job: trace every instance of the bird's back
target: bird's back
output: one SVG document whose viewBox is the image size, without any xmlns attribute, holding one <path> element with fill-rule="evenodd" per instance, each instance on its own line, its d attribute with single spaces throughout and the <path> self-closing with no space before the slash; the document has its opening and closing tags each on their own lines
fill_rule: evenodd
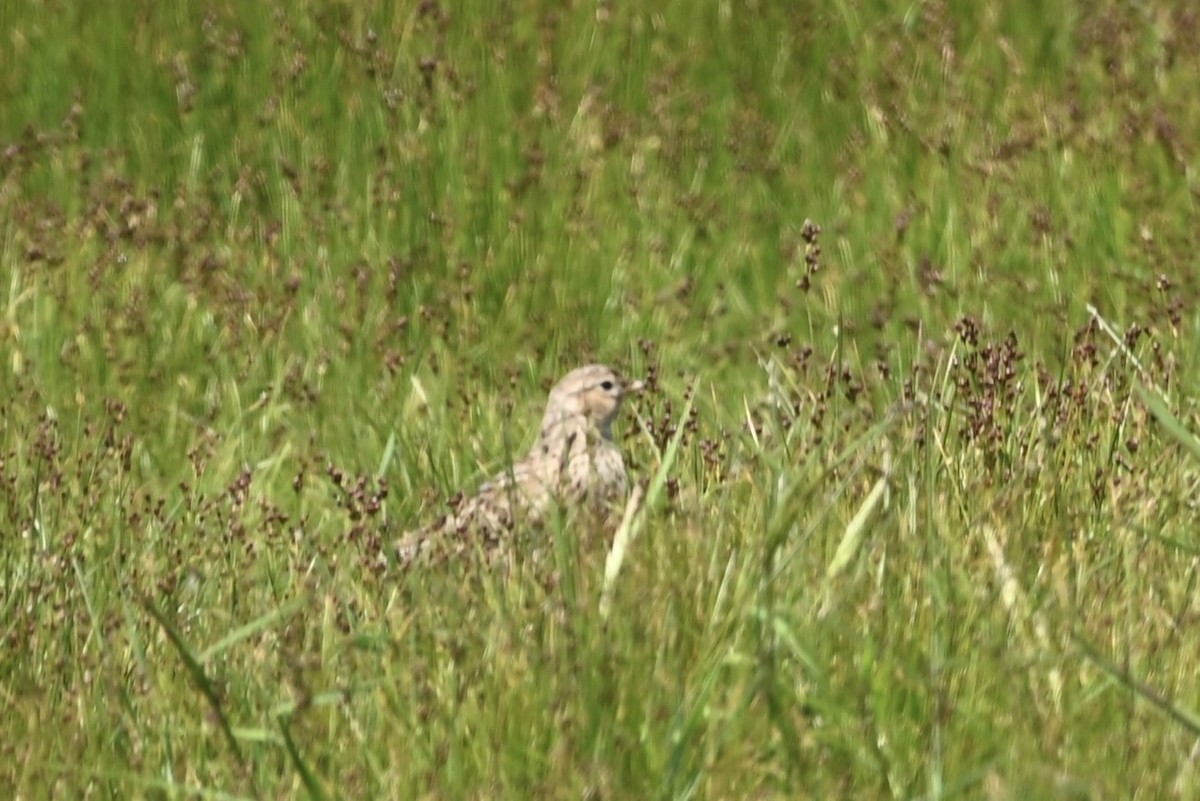
<svg viewBox="0 0 1200 801">
<path fill-rule="evenodd" d="M 479 548 L 490 552 L 508 540 L 514 528 L 541 524 L 552 505 L 572 506 L 603 506 L 625 495 L 627 480 L 623 459 L 609 428 L 624 388 L 617 374 L 602 366 L 594 365 L 571 372 L 552 390 L 538 440 L 525 458 L 483 483 L 476 494 L 461 501 L 451 512 L 433 524 L 406 534 L 396 544 L 396 560 L 404 566 L 427 556 L 436 561 Z"/>
</svg>

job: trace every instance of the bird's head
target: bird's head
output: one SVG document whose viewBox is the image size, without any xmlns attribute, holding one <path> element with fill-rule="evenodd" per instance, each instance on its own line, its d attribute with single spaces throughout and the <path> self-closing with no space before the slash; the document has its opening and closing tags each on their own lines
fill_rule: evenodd
<svg viewBox="0 0 1200 801">
<path fill-rule="evenodd" d="M 566 422 L 582 419 L 594 425 L 605 438 L 611 438 L 611 424 L 619 412 L 622 400 L 628 395 L 642 390 L 642 381 L 626 381 L 618 372 L 604 365 L 590 365 L 573 370 L 561 379 L 551 391 L 542 425 L 543 436 Z"/>
</svg>

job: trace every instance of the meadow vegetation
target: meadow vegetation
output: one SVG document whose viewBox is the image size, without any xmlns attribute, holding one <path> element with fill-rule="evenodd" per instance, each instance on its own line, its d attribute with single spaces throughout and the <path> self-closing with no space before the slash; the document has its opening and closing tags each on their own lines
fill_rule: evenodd
<svg viewBox="0 0 1200 801">
<path fill-rule="evenodd" d="M 704 1 L 159 3 L 32 1 L 0 5 L 0 784 L 15 798 L 989 798 L 1197 798 L 1200 794 L 1200 625 L 1197 412 L 1200 13 L 1184 0 L 1013 3 Z M 554 574 L 519 557 L 507 572 L 470 562 L 406 574 L 389 569 L 386 545 L 529 445 L 549 386 L 570 367 L 606 361 L 649 385 L 617 423 L 627 462 L 651 490 L 601 615 L 607 538 L 566 513 L 536 536 L 551 546 Z"/>
</svg>

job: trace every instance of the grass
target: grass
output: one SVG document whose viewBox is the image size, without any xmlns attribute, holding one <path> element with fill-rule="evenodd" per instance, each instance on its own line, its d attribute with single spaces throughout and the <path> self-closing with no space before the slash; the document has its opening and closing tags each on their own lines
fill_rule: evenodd
<svg viewBox="0 0 1200 801">
<path fill-rule="evenodd" d="M 17 797 L 820 798 L 1197 798 L 1197 690 L 1196 331 L 1196 16 L 1184 2 L 964 6 L 854 1 L 801 10 L 788 3 L 348 4 L 71 4 L 49 0 L 0 7 L 0 536 L 0 782 Z M 469 563 L 399 576 L 380 563 L 382 547 L 528 445 L 548 385 L 569 368 L 595 359 L 615 364 L 650 384 L 619 424 L 628 462 L 654 489 L 605 593 L 609 541 L 564 519 L 544 532 L 555 571 L 520 557 L 507 573 Z"/>
</svg>

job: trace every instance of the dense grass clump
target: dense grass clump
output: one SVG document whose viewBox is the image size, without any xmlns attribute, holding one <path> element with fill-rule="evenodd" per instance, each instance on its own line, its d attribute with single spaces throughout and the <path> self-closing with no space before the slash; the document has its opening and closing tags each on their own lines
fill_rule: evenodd
<svg viewBox="0 0 1200 801">
<path fill-rule="evenodd" d="M 341 3 L 77 3 L 43 0 L 0 7 L 0 784 L 16 798 L 1072 798 L 1197 798 L 1200 730 L 1197 389 L 1200 16 L 1183 0 L 1034 4 L 709 2 Z M 648 491 L 618 573 L 604 586 L 611 539 L 568 513 L 532 536 L 551 563 L 518 552 L 506 571 L 469 561 L 411 574 L 388 569 L 387 544 L 529 445 L 548 386 L 569 367 L 606 361 L 649 385 L 618 425 L 628 461 Z"/>
</svg>

